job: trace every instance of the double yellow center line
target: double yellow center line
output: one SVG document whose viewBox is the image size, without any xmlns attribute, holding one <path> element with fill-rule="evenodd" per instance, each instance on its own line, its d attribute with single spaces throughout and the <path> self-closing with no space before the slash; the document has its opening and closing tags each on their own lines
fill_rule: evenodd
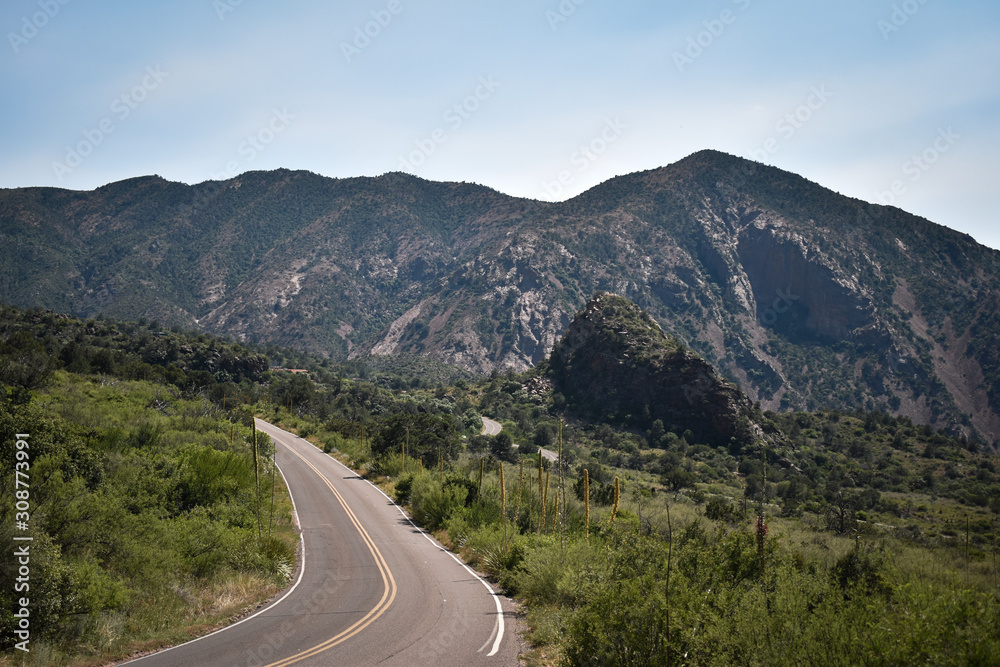
<svg viewBox="0 0 1000 667">
<path fill-rule="evenodd" d="M 334 487 L 322 472 L 288 444 L 281 442 L 282 445 L 314 471 L 326 485 L 342 507 L 371 553 L 382 578 L 384 589 L 382 597 L 372 609 L 355 623 L 338 634 L 313 647 L 291 656 L 270 664 L 265 667 L 284 667 L 326 651 L 358 634 L 383 614 L 394 601 L 397 590 L 396 583 L 381 553 L 344 498 Z"/>
</svg>

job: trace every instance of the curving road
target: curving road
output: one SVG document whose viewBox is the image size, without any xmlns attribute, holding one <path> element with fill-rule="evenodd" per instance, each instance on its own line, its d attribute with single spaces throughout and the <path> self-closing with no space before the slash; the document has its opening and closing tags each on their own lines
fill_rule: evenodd
<svg viewBox="0 0 1000 667">
<path fill-rule="evenodd" d="M 276 460 L 290 488 L 301 528 L 304 556 L 294 584 L 286 594 L 253 616 L 203 638 L 129 662 L 137 667 L 170 667 L 243 665 L 254 666 L 382 665 L 419 666 L 517 665 L 520 645 L 513 623 L 514 606 L 424 532 L 415 527 L 381 491 L 304 440 L 257 419 L 257 426 L 276 442 Z"/>
<path fill-rule="evenodd" d="M 498 422 L 488 418 L 481 416 L 483 427 L 482 434 L 493 436 L 498 435 L 502 429 L 502 425 Z"/>
</svg>

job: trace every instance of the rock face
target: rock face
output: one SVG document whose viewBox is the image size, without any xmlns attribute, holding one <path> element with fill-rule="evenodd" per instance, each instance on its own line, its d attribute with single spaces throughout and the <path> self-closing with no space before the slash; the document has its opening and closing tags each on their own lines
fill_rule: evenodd
<svg viewBox="0 0 1000 667">
<path fill-rule="evenodd" d="M 783 237 L 779 229 L 765 224 L 752 224 L 741 230 L 737 238 L 737 247 L 743 270 L 751 287 L 756 306 L 755 310 L 758 322 L 779 330 L 795 340 L 833 342 L 843 340 L 857 340 L 867 328 L 877 326 L 873 304 L 860 286 L 848 276 L 838 275 L 837 267 L 829 265 L 800 239 Z"/>
<path fill-rule="evenodd" d="M 227 181 L 190 186 L 154 177 L 135 178 L 84 193 L 40 187 L 0 191 L 0 300 L 21 307 L 39 306 L 82 316 L 144 317 L 247 339 L 301 348 L 337 360 L 396 354 L 419 355 L 479 373 L 525 369 L 544 360 L 578 311 L 597 290 L 626 296 L 766 409 L 878 408 L 992 443 L 1000 443 L 1000 253 L 976 244 L 973 239 L 894 208 L 875 206 L 838 195 L 793 174 L 713 151 L 702 151 L 668 167 L 616 177 L 564 203 L 518 199 L 471 183 L 433 183 L 399 172 L 372 178 L 332 179 L 301 171 L 248 172 Z"/>
<path fill-rule="evenodd" d="M 575 318 L 551 355 L 547 372 L 572 409 L 597 421 L 616 421 L 648 429 L 655 420 L 661 420 L 665 426 L 678 432 L 691 431 L 693 442 L 717 445 L 743 446 L 751 444 L 753 433 L 750 420 L 751 405 L 744 393 L 721 379 L 711 366 L 677 340 L 667 336 L 649 315 L 623 297 L 599 292 Z"/>
</svg>

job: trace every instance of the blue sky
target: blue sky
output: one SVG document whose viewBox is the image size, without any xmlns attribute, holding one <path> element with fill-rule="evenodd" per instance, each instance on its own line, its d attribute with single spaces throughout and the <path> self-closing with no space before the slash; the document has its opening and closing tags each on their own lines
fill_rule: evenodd
<svg viewBox="0 0 1000 667">
<path fill-rule="evenodd" d="M 190 183 L 261 169 L 305 169 L 336 178 L 404 170 L 428 179 L 478 182 L 516 196 L 563 200 L 618 174 L 667 165 L 705 147 L 777 165 L 852 197 L 894 205 L 966 233 L 1000 249 L 995 197 L 1000 130 L 1000 4 L 993 0 L 843 0 L 823 3 L 774 0 L 713 0 L 709 2 L 554 0 L 469 3 L 452 0 L 374 0 L 347 2 L 236 0 L 180 0 L 167 3 L 66 0 L 6 0 L 0 10 L 0 80 L 6 93 L 0 112 L 0 187 L 49 185 L 83 190 L 146 173 Z"/>
</svg>

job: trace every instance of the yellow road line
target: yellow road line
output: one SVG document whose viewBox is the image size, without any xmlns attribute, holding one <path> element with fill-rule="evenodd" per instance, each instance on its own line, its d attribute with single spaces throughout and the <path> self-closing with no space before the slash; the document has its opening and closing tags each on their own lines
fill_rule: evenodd
<svg viewBox="0 0 1000 667">
<path fill-rule="evenodd" d="M 384 587 L 383 595 L 374 608 L 358 621 L 340 633 L 317 645 L 292 656 L 267 665 L 266 667 L 285 667 L 328 650 L 354 636 L 367 627 L 385 612 L 394 601 L 397 590 L 396 584 L 384 558 L 373 541 L 343 497 L 333 486 L 323 473 L 288 444 L 281 442 L 284 447 L 301 460 L 319 476 L 337 499 L 362 538 L 371 553 L 380 572 Z"/>
</svg>

